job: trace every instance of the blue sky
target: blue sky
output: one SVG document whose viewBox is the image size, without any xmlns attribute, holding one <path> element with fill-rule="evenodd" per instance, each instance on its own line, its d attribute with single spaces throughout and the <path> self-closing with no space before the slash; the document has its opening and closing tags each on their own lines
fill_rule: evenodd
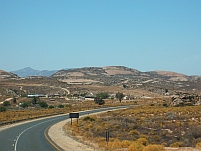
<svg viewBox="0 0 201 151">
<path fill-rule="evenodd" d="M 30 67 L 40 70 L 46 69 L 48 70 L 68 68 L 115 66 L 124 66 L 143 71 L 164 70 L 178 72 L 189 75 L 201 75 L 201 0 L 58 0 L 19 0 L 15 1 L 11 0 L 0 0 L 0 69 L 8 71 L 18 70 L 25 67 Z"/>
</svg>

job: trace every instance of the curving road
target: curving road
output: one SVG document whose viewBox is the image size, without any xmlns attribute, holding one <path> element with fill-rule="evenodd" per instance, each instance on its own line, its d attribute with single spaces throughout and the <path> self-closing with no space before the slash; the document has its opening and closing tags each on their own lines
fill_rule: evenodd
<svg viewBox="0 0 201 151">
<path fill-rule="evenodd" d="M 65 115 L 54 117 L 39 120 L 20 125 L 4 130 L 0 132 L 0 151 L 57 151 L 47 140 L 44 134 L 44 131 L 50 126 L 56 123 L 69 118 L 69 114 L 65 114 Z M 125 106 L 118 106 L 120 107 L 102 108 L 94 110 L 80 112 L 80 116 L 88 114 L 100 112 L 110 110 L 125 108 Z"/>
</svg>

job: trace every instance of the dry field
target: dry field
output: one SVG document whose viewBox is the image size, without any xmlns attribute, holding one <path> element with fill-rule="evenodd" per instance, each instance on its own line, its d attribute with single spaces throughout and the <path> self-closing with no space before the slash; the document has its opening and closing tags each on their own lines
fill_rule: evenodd
<svg viewBox="0 0 201 151">
<path fill-rule="evenodd" d="M 151 145 L 156 144 L 155 148 L 159 147 L 163 151 L 163 146 L 168 147 L 174 147 L 172 148 L 166 148 L 166 150 L 200 150 L 198 149 L 201 145 L 201 129 L 200 125 L 201 119 L 201 106 L 174 107 L 150 106 L 140 106 L 128 109 L 109 112 L 99 115 L 93 115 L 80 119 L 78 124 L 74 123 L 73 126 L 66 125 L 66 129 L 71 130 L 71 135 L 76 136 L 81 136 L 82 140 L 88 140 L 98 144 L 100 148 L 105 148 L 102 150 L 118 150 L 139 151 L 143 151 Z M 106 130 L 109 130 L 110 134 L 110 140 L 107 147 L 105 137 Z M 197 147 L 195 148 L 187 148 L 189 147 Z M 157 151 L 157 149 L 153 150 Z"/>
</svg>

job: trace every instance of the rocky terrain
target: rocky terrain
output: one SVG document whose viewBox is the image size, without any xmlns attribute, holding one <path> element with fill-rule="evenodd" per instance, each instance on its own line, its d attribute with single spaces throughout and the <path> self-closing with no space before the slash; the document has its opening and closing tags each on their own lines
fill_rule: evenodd
<svg viewBox="0 0 201 151">
<path fill-rule="evenodd" d="M 201 84 L 201 76 L 189 76 L 179 73 L 168 71 L 156 71 L 142 72 L 138 70 L 121 66 L 109 66 L 105 67 L 89 67 L 72 69 L 64 70 L 60 70 L 55 73 L 49 77 L 41 76 L 31 76 L 22 78 L 12 73 L 4 71 L 0 71 L 0 95 L 19 96 L 25 94 L 55 94 L 66 95 L 66 89 L 72 94 L 81 94 L 85 93 L 90 94 L 95 94 L 101 92 L 107 92 L 112 95 L 118 92 L 121 92 L 130 97 L 128 99 L 132 98 L 145 96 L 149 97 L 164 96 L 170 96 L 175 95 L 178 97 L 182 96 L 180 94 L 187 93 L 190 95 L 200 96 Z"/>
<path fill-rule="evenodd" d="M 97 67 L 81 68 L 70 70 L 61 70 L 52 75 L 51 77 L 57 78 L 59 81 L 63 81 L 68 83 L 69 84 L 92 84 L 97 83 L 107 85 L 123 86 L 124 88 L 131 89 L 141 88 L 150 91 L 154 92 L 155 91 L 159 91 L 164 92 L 164 89 L 183 90 L 200 90 L 200 87 L 201 88 L 199 84 L 201 81 L 201 77 L 199 76 L 189 76 L 182 74 L 173 72 L 165 71 L 157 71 L 145 72 L 141 72 L 137 70 L 125 67 L 119 66 L 110 66 L 108 67 L 104 67 L 100 68 Z"/>
<path fill-rule="evenodd" d="M 10 98 L 17 98 L 17 101 L 19 101 L 18 97 L 23 99 L 19 100 L 22 101 L 29 99 L 25 97 L 20 97 L 30 94 L 45 94 L 52 95 L 57 94 L 64 98 L 57 98 L 58 103 L 66 103 L 65 97 L 69 95 L 74 96 L 85 94 L 89 95 L 93 95 L 101 92 L 105 92 L 109 93 L 110 97 L 115 95 L 115 93 L 120 92 L 126 96 L 124 102 L 128 100 L 135 101 L 144 100 L 153 105 L 159 100 L 161 101 L 163 106 L 167 105 L 170 106 L 181 106 L 186 105 L 190 106 L 195 105 L 201 105 L 201 76 L 189 76 L 179 73 L 168 71 L 156 71 L 142 72 L 138 70 L 125 67 L 121 66 L 110 66 L 106 67 L 92 67 L 80 68 L 64 70 L 60 70 L 53 74 L 49 77 L 43 76 L 35 76 L 21 77 L 13 73 L 0 70 L 0 103 Z M 54 104 L 56 99 L 53 101 L 47 98 L 42 100 L 48 101 Z"/>
<path fill-rule="evenodd" d="M 0 70 L 0 79 L 19 79 L 19 77 L 17 75 L 10 72 L 5 72 L 7 71 Z"/>
</svg>

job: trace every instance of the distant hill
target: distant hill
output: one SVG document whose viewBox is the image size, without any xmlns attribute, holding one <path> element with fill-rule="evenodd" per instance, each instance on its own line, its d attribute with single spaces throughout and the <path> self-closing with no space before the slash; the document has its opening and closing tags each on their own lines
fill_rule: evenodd
<svg viewBox="0 0 201 151">
<path fill-rule="evenodd" d="M 0 70 L 0 79 L 18 79 L 19 77 L 17 75 L 10 72 L 5 72 L 7 71 Z"/>
<path fill-rule="evenodd" d="M 143 72 L 135 69 L 122 66 L 107 66 L 105 67 L 87 67 L 81 68 L 65 69 L 57 71 L 51 71 L 45 70 L 41 71 L 30 68 L 25 68 L 21 70 L 14 72 L 15 74 L 9 72 L 1 71 L 0 74 L 0 78 L 4 80 L 1 81 L 9 81 L 9 79 L 18 79 L 16 80 L 19 84 L 22 79 L 23 84 L 27 82 L 28 86 L 23 86 L 23 89 L 27 91 L 27 93 L 30 88 L 30 83 L 35 84 L 42 86 L 43 84 L 47 85 L 51 85 L 51 87 L 46 89 L 47 91 L 43 94 L 48 93 L 54 88 L 52 86 L 57 84 L 58 88 L 62 86 L 64 88 L 69 87 L 73 91 L 77 91 L 78 87 L 82 90 L 86 90 L 87 91 L 94 86 L 94 90 L 103 86 L 105 88 L 108 86 L 119 88 L 128 92 L 131 90 L 143 90 L 145 92 L 163 94 L 169 90 L 168 92 L 172 93 L 174 91 L 191 91 L 196 92 L 197 90 L 201 90 L 201 76 L 187 76 L 187 75 L 170 71 L 151 71 Z M 19 86 L 14 86 L 12 82 L 10 86 L 15 87 L 12 89 L 19 89 Z M 7 93 L 6 89 L 11 89 L 7 86 L 4 90 L 5 95 Z M 26 78 L 19 78 L 16 74 L 22 77 L 28 77 Z M 38 91 L 42 94 L 43 88 Z M 36 87 L 34 93 L 38 90 L 38 86 Z M 101 88 L 101 91 L 106 91 Z M 1 83 L 0 84 L 0 91 L 1 89 Z M 13 82 L 13 80 L 10 81 Z"/>
<path fill-rule="evenodd" d="M 33 69 L 29 67 L 24 68 L 19 70 L 13 71 L 11 72 L 19 76 L 20 77 L 36 76 L 44 76 L 48 77 L 52 75 L 58 71 L 59 70 L 50 70 L 52 71 L 46 70 L 41 70 L 43 71 Z"/>
<path fill-rule="evenodd" d="M 94 77 L 99 77 L 97 78 L 106 77 L 150 77 L 155 78 L 159 77 L 165 79 L 170 79 L 175 77 L 188 78 L 188 76 L 183 74 L 170 71 L 156 71 L 142 72 L 135 69 L 130 68 L 122 66 L 108 66 L 106 67 L 91 67 L 79 68 L 64 70 L 60 70 L 51 76 L 54 77 L 67 77 L 65 78 L 74 77 L 87 77 L 85 78 Z"/>
<path fill-rule="evenodd" d="M 168 89 L 173 87 L 178 88 L 186 88 L 190 89 L 199 87 L 198 86 L 201 81 L 201 77 L 199 76 L 188 76 L 184 74 L 174 72 L 170 71 L 154 71 L 142 72 L 135 69 L 130 68 L 122 66 L 108 66 L 106 67 L 89 67 L 72 69 L 64 70 L 60 70 L 51 76 L 69 84 L 90 84 L 97 83 L 107 85 L 122 85 L 127 88 L 145 88 L 150 90 L 148 91 L 153 91 L 151 87 L 164 87 Z"/>
</svg>

